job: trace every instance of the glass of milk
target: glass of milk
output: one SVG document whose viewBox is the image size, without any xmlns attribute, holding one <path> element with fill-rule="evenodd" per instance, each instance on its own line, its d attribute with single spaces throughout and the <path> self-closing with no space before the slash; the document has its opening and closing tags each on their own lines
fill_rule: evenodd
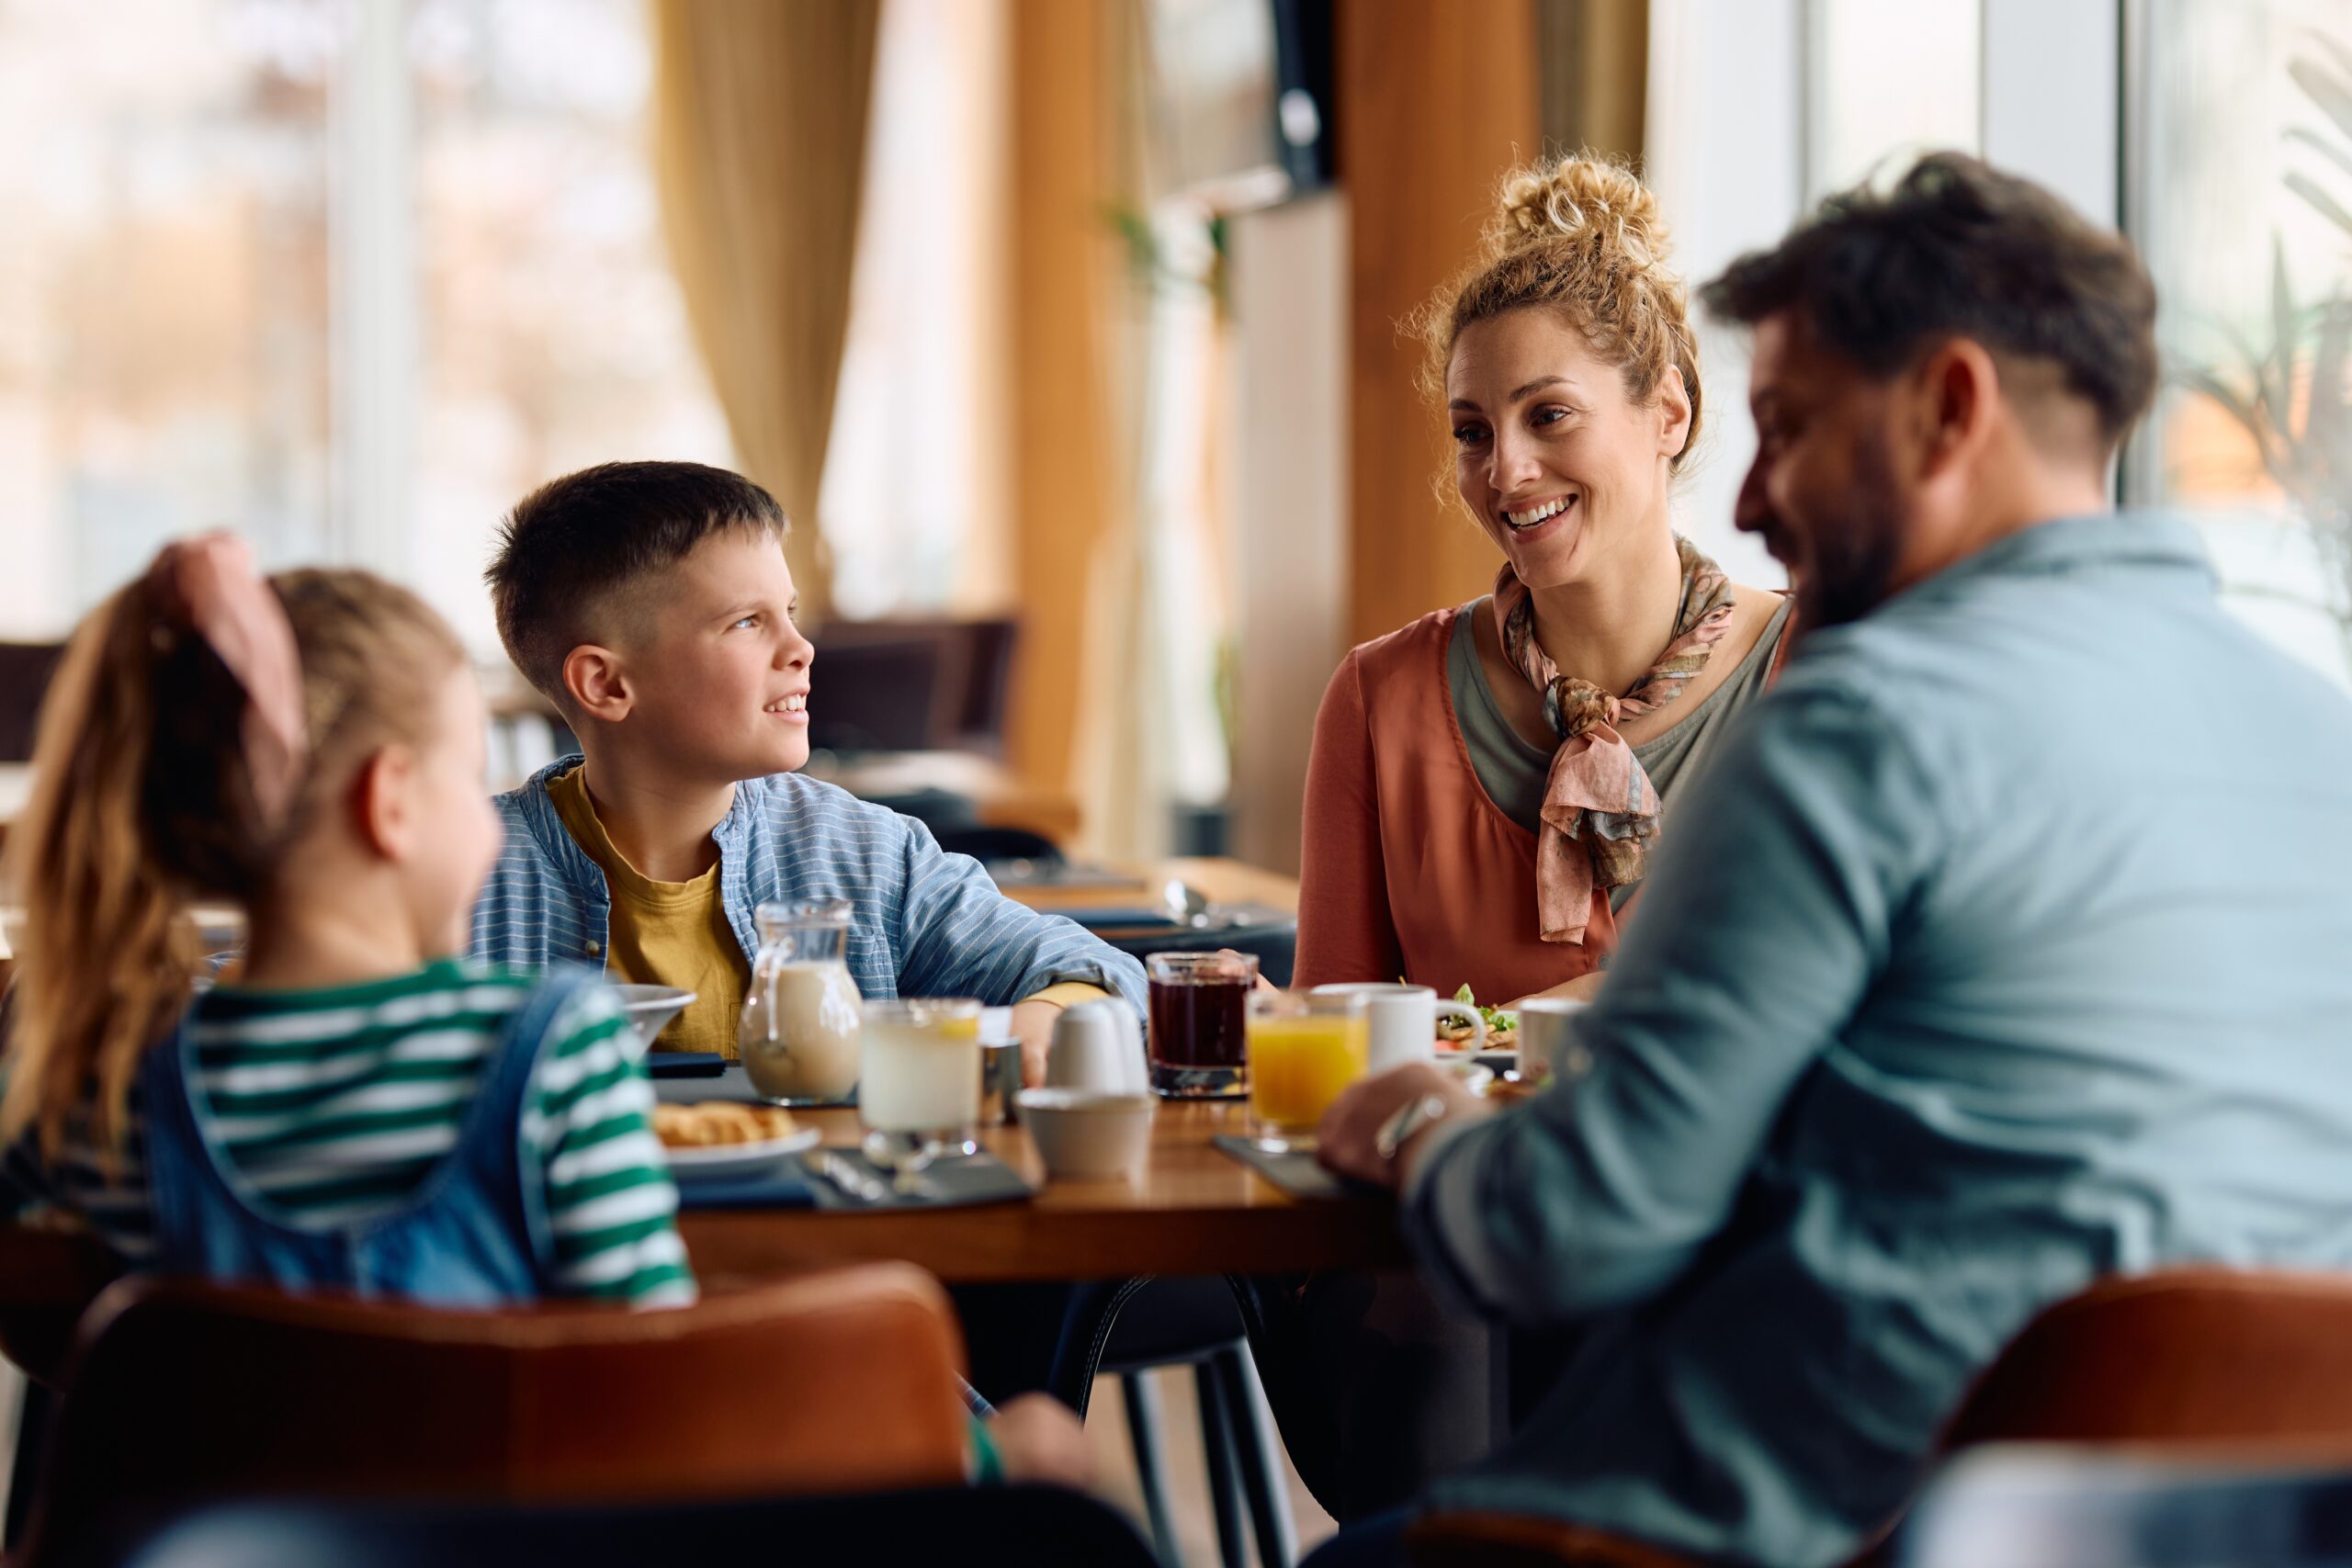
<svg viewBox="0 0 2352 1568">
<path fill-rule="evenodd" d="M 970 1152 L 980 1107 L 980 1003 L 970 998 L 867 1001 L 863 1008 L 858 1113 L 867 1131 L 864 1148 L 870 1160 L 908 1179 L 936 1156 Z"/>
<path fill-rule="evenodd" d="M 738 1052 L 752 1088 L 775 1103 L 803 1106 L 846 1102 L 859 1078 L 860 998 L 844 960 L 854 905 L 848 899 L 762 903 L 755 911 L 761 944 L 753 964 L 739 1026 Z"/>
</svg>

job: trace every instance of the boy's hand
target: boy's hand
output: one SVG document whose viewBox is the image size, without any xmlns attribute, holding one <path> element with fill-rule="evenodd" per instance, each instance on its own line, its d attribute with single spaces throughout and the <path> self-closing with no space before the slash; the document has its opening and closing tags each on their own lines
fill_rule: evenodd
<svg viewBox="0 0 2352 1568">
<path fill-rule="evenodd" d="M 1033 999 L 1015 1004 L 1011 1010 L 1010 1024 L 1012 1032 L 1021 1043 L 1023 1086 L 1043 1086 L 1046 1081 L 1046 1065 L 1055 1020 L 1062 1010 L 1061 1003 Z"/>
</svg>

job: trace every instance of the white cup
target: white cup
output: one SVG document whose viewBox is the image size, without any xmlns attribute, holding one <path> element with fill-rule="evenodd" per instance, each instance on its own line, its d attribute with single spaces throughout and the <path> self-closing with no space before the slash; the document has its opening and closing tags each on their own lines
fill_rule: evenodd
<svg viewBox="0 0 2352 1568">
<path fill-rule="evenodd" d="M 1130 1010 L 1120 1002 L 1105 999 L 1079 1002 L 1065 1009 L 1056 1019 L 1046 1063 L 1046 1087 L 1126 1093 L 1145 1091 L 1148 1070 L 1143 1056 L 1139 1026 Z"/>
<path fill-rule="evenodd" d="M 1401 983 L 1334 983 L 1313 987 L 1314 995 L 1352 995 L 1363 998 L 1369 1027 L 1367 1070 L 1374 1074 L 1410 1062 L 1433 1060 L 1436 1020 L 1440 1013 L 1465 1020 L 1473 1028 L 1473 1050 L 1484 1047 L 1487 1030 L 1476 1007 L 1449 998 L 1439 998 L 1431 987 Z"/>
<path fill-rule="evenodd" d="M 1587 1001 L 1564 998 L 1535 998 L 1522 1002 L 1517 1010 L 1522 1076 L 1533 1069 L 1536 1075 L 1569 1081 L 1581 1077 L 1589 1065 L 1589 1052 L 1576 1041 L 1576 1017 L 1589 1005 Z"/>
</svg>

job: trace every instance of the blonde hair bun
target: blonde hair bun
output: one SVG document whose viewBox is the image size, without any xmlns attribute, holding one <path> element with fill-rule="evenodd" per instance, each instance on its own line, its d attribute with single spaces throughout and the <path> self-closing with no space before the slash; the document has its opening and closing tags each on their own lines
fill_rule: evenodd
<svg viewBox="0 0 2352 1568">
<path fill-rule="evenodd" d="M 1502 252 L 1558 239 L 1594 240 L 1621 253 L 1630 266 L 1642 271 L 1665 262 L 1671 243 L 1654 194 L 1626 167 L 1589 154 L 1577 154 L 1515 168 L 1503 177 L 1492 236 L 1495 250 Z"/>
</svg>

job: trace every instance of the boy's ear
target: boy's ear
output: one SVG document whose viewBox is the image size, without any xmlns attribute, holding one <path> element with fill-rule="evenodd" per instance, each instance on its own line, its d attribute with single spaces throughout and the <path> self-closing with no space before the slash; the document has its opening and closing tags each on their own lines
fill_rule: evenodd
<svg viewBox="0 0 2352 1568">
<path fill-rule="evenodd" d="M 381 858 L 396 862 L 406 860 L 415 850 L 424 827 L 413 796 L 416 770 L 416 755 L 405 745 L 387 745 L 369 756 L 354 779 L 349 800 L 355 826 L 364 842 Z"/>
<path fill-rule="evenodd" d="M 620 657 L 612 650 L 594 645 L 582 645 L 573 649 L 560 668 L 563 684 L 573 704 L 586 716 L 609 723 L 624 718 L 633 703 Z"/>
</svg>

